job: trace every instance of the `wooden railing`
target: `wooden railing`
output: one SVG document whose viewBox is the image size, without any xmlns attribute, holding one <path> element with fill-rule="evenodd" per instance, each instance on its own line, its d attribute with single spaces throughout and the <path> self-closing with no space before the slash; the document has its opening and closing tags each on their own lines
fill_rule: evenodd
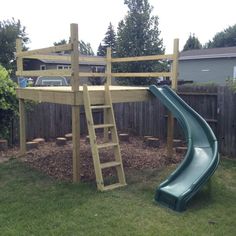
<svg viewBox="0 0 236 236">
<path fill-rule="evenodd" d="M 107 84 L 111 84 L 112 77 L 130 77 L 170 77 L 172 81 L 172 88 L 177 90 L 178 64 L 178 43 L 179 45 L 178 39 L 174 39 L 174 47 L 173 54 L 158 55 L 140 56 L 132 57 L 116 58 L 112 58 L 111 50 L 109 47 L 107 50 L 107 57 L 99 57 L 83 56 L 79 55 L 78 42 L 78 28 L 77 24 L 71 24 L 71 28 L 70 33 L 71 43 L 62 45 L 27 51 L 22 51 L 22 43 L 21 39 L 17 39 L 16 44 L 17 69 L 16 76 L 25 76 L 29 77 L 34 76 L 64 76 L 71 77 L 71 85 L 73 91 L 78 91 L 80 84 L 79 77 L 106 77 Z M 116 73 L 112 73 L 112 63 L 134 62 L 143 61 L 155 61 L 157 60 L 171 60 L 172 64 L 171 71 L 162 72 L 158 72 Z M 71 64 L 71 69 L 63 69 L 58 70 L 54 69 L 46 70 L 23 70 L 23 59 L 27 59 L 52 60 L 58 60 L 64 61 Z M 79 62 L 94 62 L 101 63 L 106 65 L 106 69 L 105 73 L 93 72 L 79 72 Z M 68 51 L 71 53 L 68 55 L 57 55 L 55 54 L 62 51 Z M 50 54 L 50 53 L 56 53 L 54 54 Z"/>
</svg>

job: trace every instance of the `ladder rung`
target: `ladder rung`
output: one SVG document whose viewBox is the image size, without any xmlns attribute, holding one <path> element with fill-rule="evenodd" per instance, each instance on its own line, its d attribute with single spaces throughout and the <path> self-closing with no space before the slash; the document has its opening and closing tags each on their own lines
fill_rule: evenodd
<svg viewBox="0 0 236 236">
<path fill-rule="evenodd" d="M 114 127 L 114 124 L 100 124 L 98 125 L 94 125 L 94 129 L 105 128 L 109 128 Z"/>
<path fill-rule="evenodd" d="M 113 147 L 119 145 L 116 143 L 112 143 L 110 142 L 108 143 L 99 144 L 98 143 L 97 148 L 102 148 Z"/>
<path fill-rule="evenodd" d="M 121 163 L 116 161 L 112 161 L 112 162 L 101 163 L 101 167 L 102 169 L 112 167 L 120 166 L 121 164 Z"/>
<path fill-rule="evenodd" d="M 90 106 L 91 109 L 98 109 L 107 108 L 111 108 L 111 106 L 109 105 L 99 105 L 95 106 Z"/>
<path fill-rule="evenodd" d="M 116 183 L 117 184 L 113 184 L 105 186 L 104 185 L 103 191 L 110 190 L 120 187 L 126 186 L 126 184 Z"/>
</svg>

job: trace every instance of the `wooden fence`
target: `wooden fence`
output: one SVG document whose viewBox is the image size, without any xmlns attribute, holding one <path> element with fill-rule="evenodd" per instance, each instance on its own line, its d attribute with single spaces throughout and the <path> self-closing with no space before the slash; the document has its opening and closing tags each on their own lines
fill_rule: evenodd
<svg viewBox="0 0 236 236">
<path fill-rule="evenodd" d="M 221 154 L 236 158 L 236 94 L 226 87 L 198 86 L 181 86 L 178 91 L 179 95 L 209 123 L 218 138 Z M 154 99 L 147 102 L 126 103 L 118 104 L 114 104 L 114 108 L 118 130 L 122 132 L 129 132 L 140 136 L 147 135 L 153 135 L 165 140 L 167 129 L 167 109 L 162 105 L 158 99 Z M 33 109 L 27 112 L 27 139 L 29 140 L 36 137 L 43 137 L 48 140 L 71 132 L 71 107 L 67 105 L 51 104 L 45 103 L 35 105 Z M 84 110 L 81 108 L 81 133 L 86 134 L 87 130 Z M 175 137 L 178 138 L 183 137 L 183 132 L 176 122 L 175 129 Z M 101 112 L 97 112 L 94 116 L 97 123 L 101 123 L 103 116 Z"/>
</svg>

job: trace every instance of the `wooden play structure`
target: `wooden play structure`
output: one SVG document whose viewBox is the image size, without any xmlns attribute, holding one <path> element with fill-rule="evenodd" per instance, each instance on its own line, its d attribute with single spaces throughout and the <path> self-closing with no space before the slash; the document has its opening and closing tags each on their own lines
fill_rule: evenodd
<svg viewBox="0 0 236 236">
<path fill-rule="evenodd" d="M 26 154 L 25 105 L 25 100 L 31 100 L 41 102 L 67 104 L 72 106 L 72 132 L 73 154 L 73 182 L 80 182 L 80 106 L 84 105 L 85 109 L 95 172 L 98 190 L 107 190 L 126 185 L 125 178 L 120 150 L 112 103 L 116 103 L 145 101 L 153 98 L 146 87 L 116 86 L 111 86 L 111 79 L 117 77 L 141 77 L 170 77 L 172 81 L 172 89 L 177 90 L 178 64 L 178 39 L 174 39 L 174 45 L 173 54 L 163 55 L 155 55 L 134 57 L 118 58 L 112 58 L 110 48 L 108 48 L 106 57 L 87 57 L 79 54 L 78 43 L 78 24 L 71 24 L 70 29 L 70 36 L 71 42 L 68 44 L 35 50 L 26 51 L 22 51 L 22 44 L 21 39 L 17 39 L 16 45 L 17 69 L 17 76 L 24 76 L 28 77 L 37 76 L 66 76 L 71 77 L 71 86 L 63 87 L 35 87 L 17 88 L 17 95 L 19 99 L 20 123 L 20 155 Z M 130 73 L 112 73 L 112 63 L 116 63 L 140 61 L 153 61 L 156 60 L 172 60 L 171 72 Z M 23 58 L 34 59 L 49 59 L 66 61 L 71 63 L 71 69 L 51 70 L 36 70 L 28 71 L 23 68 Z M 91 62 L 93 61 L 106 63 L 106 69 L 105 73 L 88 73 L 80 72 L 78 64 L 82 61 Z M 106 168 L 116 168 L 118 179 L 118 183 L 108 185 L 104 185 L 102 170 Z M 99 77 L 106 77 L 106 84 L 103 86 L 94 86 L 80 85 L 80 77 Z M 172 156 L 173 138 L 173 129 L 174 121 L 169 112 L 168 121 L 168 132 L 167 136 L 168 156 Z M 100 163 L 99 150 L 104 148 L 113 148 L 115 159 L 106 163 Z M 92 111 L 96 109 L 104 109 L 104 123 L 94 125 Z M 96 129 L 104 129 L 104 143 L 98 144 L 96 137 Z M 56 53 L 62 51 L 70 51 L 70 55 L 57 55 Z M 111 134 L 111 141 L 108 137 L 108 130 Z"/>
</svg>

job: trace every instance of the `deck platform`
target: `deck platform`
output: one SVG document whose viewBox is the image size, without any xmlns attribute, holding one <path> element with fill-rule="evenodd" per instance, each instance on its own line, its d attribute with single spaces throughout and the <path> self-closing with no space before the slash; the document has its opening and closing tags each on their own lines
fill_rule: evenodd
<svg viewBox="0 0 236 236">
<path fill-rule="evenodd" d="M 31 100 L 41 102 L 57 103 L 60 104 L 75 105 L 75 106 L 84 104 L 83 99 L 83 86 L 79 86 L 79 91 L 73 92 L 70 86 L 59 86 L 57 87 L 35 87 L 17 88 L 17 97 L 21 99 L 27 100 Z M 121 86 L 110 86 L 110 90 L 113 104 L 114 103 L 132 102 L 145 101 L 150 100 L 152 97 L 148 90 L 148 87 L 143 87 Z M 105 89 L 104 86 L 88 86 L 91 98 L 91 104 L 104 104 L 104 93 Z"/>
</svg>

